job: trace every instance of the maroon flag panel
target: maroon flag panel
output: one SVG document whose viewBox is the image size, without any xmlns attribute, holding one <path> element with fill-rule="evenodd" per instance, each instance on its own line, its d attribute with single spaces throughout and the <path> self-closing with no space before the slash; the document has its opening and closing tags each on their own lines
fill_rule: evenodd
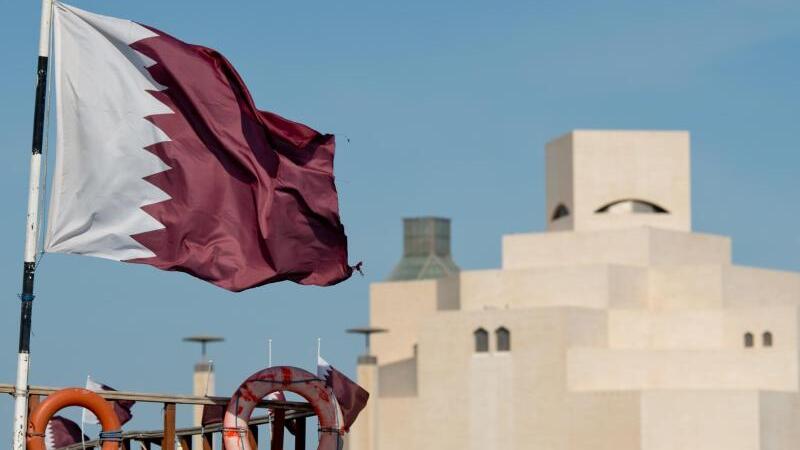
<svg viewBox="0 0 800 450">
<path fill-rule="evenodd" d="M 367 404 L 369 397 L 369 393 L 364 389 L 345 375 L 330 365 L 323 358 L 318 358 L 318 375 L 324 380 L 326 384 L 333 392 L 341 411 L 343 420 L 343 428 L 346 432 L 354 422 L 361 411 Z"/>
<path fill-rule="evenodd" d="M 201 423 L 203 427 L 220 424 L 223 423 L 226 405 L 204 405 L 202 414 Z"/>
<path fill-rule="evenodd" d="M 53 416 L 48 423 L 45 432 L 45 442 L 47 450 L 53 450 L 63 448 L 81 442 L 82 434 L 80 426 L 71 420 L 60 416 Z M 83 440 L 88 441 L 89 437 L 83 434 Z"/>
<path fill-rule="evenodd" d="M 147 147 L 171 169 L 144 178 L 170 196 L 169 200 L 141 207 L 165 227 L 132 236 L 156 255 L 131 261 L 153 265 L 161 269 L 183 271 L 232 291 L 239 291 L 268 283 L 284 280 L 313 285 L 331 285 L 347 279 L 353 272 L 347 261 L 347 239 L 338 213 L 338 199 L 333 177 L 334 137 L 320 133 L 306 126 L 257 109 L 246 86 L 231 64 L 216 50 L 185 43 L 151 28 L 157 36 L 135 42 L 130 46 L 156 62 L 147 68 L 154 80 L 167 88 L 149 93 L 172 110 L 171 114 L 158 114 L 146 117 L 171 139 Z"/>
</svg>

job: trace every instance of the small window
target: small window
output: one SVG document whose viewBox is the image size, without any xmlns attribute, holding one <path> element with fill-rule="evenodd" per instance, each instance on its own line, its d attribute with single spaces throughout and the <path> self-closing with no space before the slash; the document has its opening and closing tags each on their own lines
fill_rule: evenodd
<svg viewBox="0 0 800 450">
<path fill-rule="evenodd" d="M 475 352 L 482 353 L 489 351 L 489 335 L 487 331 L 482 328 L 478 328 L 474 333 L 475 348 Z"/>
<path fill-rule="evenodd" d="M 497 351 L 500 352 L 505 352 L 510 351 L 510 334 L 509 330 L 504 327 L 500 327 L 495 331 Z"/>
<path fill-rule="evenodd" d="M 754 337 L 752 333 L 748 332 L 744 334 L 744 345 L 746 348 L 750 348 L 754 346 Z"/>
<path fill-rule="evenodd" d="M 550 221 L 554 221 L 558 219 L 569 215 L 569 210 L 563 203 L 559 203 L 561 204 L 558 204 L 553 213 Z"/>
<path fill-rule="evenodd" d="M 773 337 L 771 332 L 767 331 L 762 334 L 762 345 L 765 347 L 772 347 L 773 343 Z"/>
</svg>

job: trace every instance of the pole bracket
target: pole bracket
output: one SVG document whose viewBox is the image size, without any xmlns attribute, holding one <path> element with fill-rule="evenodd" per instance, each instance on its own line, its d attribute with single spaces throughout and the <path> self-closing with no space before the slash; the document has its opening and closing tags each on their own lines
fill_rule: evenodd
<svg viewBox="0 0 800 450">
<path fill-rule="evenodd" d="M 99 441 L 105 441 L 122 442 L 122 430 L 115 430 L 113 431 L 101 431 L 99 435 Z"/>
</svg>

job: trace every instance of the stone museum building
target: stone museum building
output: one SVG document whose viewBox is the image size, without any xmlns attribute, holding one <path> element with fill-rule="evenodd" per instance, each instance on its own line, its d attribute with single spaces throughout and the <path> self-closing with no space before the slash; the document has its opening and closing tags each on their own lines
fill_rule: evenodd
<svg viewBox="0 0 800 450">
<path fill-rule="evenodd" d="M 451 257 L 449 219 L 427 217 L 404 220 L 404 256 L 387 280 L 370 286 L 370 326 L 389 330 L 372 337 L 371 355 L 359 358 L 358 382 L 373 394 L 348 439 L 349 450 L 758 450 L 796 449 L 800 444 L 800 274 L 733 265 L 729 237 L 691 232 L 690 134 L 682 131 L 603 131 L 575 130 L 546 144 L 546 232 L 504 235 L 500 269 L 461 271 Z"/>
</svg>

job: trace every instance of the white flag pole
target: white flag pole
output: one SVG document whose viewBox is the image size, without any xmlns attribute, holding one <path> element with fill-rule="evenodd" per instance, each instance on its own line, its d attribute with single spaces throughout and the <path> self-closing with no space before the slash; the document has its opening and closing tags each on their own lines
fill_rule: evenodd
<svg viewBox="0 0 800 450">
<path fill-rule="evenodd" d="M 44 133 L 45 109 L 47 86 L 47 77 L 53 0 L 42 0 L 40 23 L 39 54 L 37 66 L 37 81 L 35 99 L 32 151 L 30 166 L 29 185 L 22 286 L 19 347 L 16 382 L 12 443 L 12 450 L 25 450 L 26 440 L 28 398 L 28 384 L 30 361 L 30 344 L 32 305 L 34 297 L 34 278 L 39 230 L 39 210 L 41 179 L 42 145 Z"/>
<path fill-rule="evenodd" d="M 272 367 L 272 339 L 268 339 L 268 367 Z"/>
<path fill-rule="evenodd" d="M 84 408 L 81 415 L 81 424 L 80 428 L 81 438 L 82 450 L 86 450 L 85 439 L 85 423 L 86 415 L 85 413 L 86 409 Z"/>
<path fill-rule="evenodd" d="M 81 416 L 81 427 L 80 425 L 81 438 L 82 450 L 86 450 L 84 435 L 85 437 L 85 428 L 87 409 L 82 407 Z M 86 389 L 89 389 L 91 377 L 89 373 L 87 375 L 85 386 Z"/>
<path fill-rule="evenodd" d="M 317 360 L 315 363 L 315 367 L 317 365 L 321 355 L 321 338 L 317 338 L 317 350 L 316 352 Z"/>
</svg>

